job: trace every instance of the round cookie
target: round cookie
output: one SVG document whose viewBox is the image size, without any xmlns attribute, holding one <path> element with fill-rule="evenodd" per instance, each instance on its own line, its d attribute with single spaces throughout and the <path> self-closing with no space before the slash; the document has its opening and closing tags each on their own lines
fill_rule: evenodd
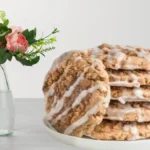
<svg viewBox="0 0 150 150">
<path fill-rule="evenodd" d="M 115 45 L 103 44 L 98 47 L 90 50 L 89 49 L 91 57 L 95 57 L 98 58 L 103 61 L 103 62 L 107 69 L 108 68 L 118 70 L 118 69 L 131 70 L 139 69 L 146 70 L 150 70 L 150 50 L 138 47 L 125 46 Z"/>
<path fill-rule="evenodd" d="M 122 104 L 118 102 L 112 101 L 111 102 L 108 108 L 107 109 L 105 116 L 105 119 L 111 120 L 124 121 L 133 121 L 142 122 L 146 122 L 150 121 L 150 103 L 139 102 L 135 102 L 123 104 Z"/>
<path fill-rule="evenodd" d="M 150 102 L 150 86 L 141 86 L 143 87 L 135 88 L 119 87 L 111 87 L 111 100 L 117 100 L 124 104 L 127 102 Z"/>
<path fill-rule="evenodd" d="M 58 61 L 59 63 L 54 65 L 58 67 L 52 67 L 46 76 L 43 88 L 46 100 L 46 106 L 47 118 L 56 130 L 62 133 L 75 136 L 81 137 L 88 133 L 92 131 L 96 125 L 100 124 L 106 111 L 106 107 L 108 107 L 110 99 L 110 95 L 109 78 L 107 73 L 105 70 L 104 66 L 101 61 L 97 59 L 93 59 L 88 57 L 86 52 L 71 52 L 64 60 Z"/>
<path fill-rule="evenodd" d="M 131 71 L 119 70 L 115 71 L 117 70 L 107 70 L 108 74 L 109 74 L 110 86 L 116 86 L 131 87 L 140 87 L 140 85 L 150 85 L 150 71 L 141 71 L 137 70 Z"/>
<path fill-rule="evenodd" d="M 146 139 L 150 138 L 150 124 L 149 122 L 147 123 L 128 122 L 123 122 L 115 121 L 104 120 L 101 124 L 96 126 L 95 129 L 90 133 L 92 134 L 86 135 L 94 139 L 101 140 L 116 140 L 120 141 L 125 140 L 133 140 Z"/>
</svg>

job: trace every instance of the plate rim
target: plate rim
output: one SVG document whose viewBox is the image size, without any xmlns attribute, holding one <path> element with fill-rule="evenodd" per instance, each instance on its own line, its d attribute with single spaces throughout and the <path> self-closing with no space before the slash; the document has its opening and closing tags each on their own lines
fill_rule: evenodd
<svg viewBox="0 0 150 150">
<path fill-rule="evenodd" d="M 84 148 L 91 150 L 95 150 L 94 148 L 92 149 L 90 148 L 89 143 L 96 143 L 94 144 L 99 145 L 98 149 L 99 149 L 103 150 L 104 147 L 105 150 L 107 149 L 108 150 L 120 150 L 122 146 L 126 146 L 126 150 L 128 146 L 128 150 L 132 149 L 132 150 L 134 149 L 139 150 L 136 148 L 140 148 L 138 149 L 141 150 L 141 148 L 144 148 L 142 149 L 147 150 L 149 149 L 144 149 L 145 148 L 146 148 L 150 147 L 150 140 L 145 140 L 129 141 L 110 141 L 112 140 L 108 141 L 100 140 L 89 139 L 71 136 L 60 133 L 55 130 L 51 125 L 46 118 L 45 116 L 43 119 L 43 121 L 44 127 L 50 132 L 51 136 L 52 136 L 56 139 L 68 145 L 72 145 L 79 148 L 83 148 L 86 149 Z M 88 147 L 79 146 L 81 142 L 82 143 L 86 143 L 85 142 L 87 143 Z M 145 142 L 147 144 L 149 145 L 146 147 L 144 147 Z M 69 141 L 77 141 L 74 143 L 70 142 L 69 144 Z M 102 149 L 101 149 L 101 145 L 103 147 Z M 143 147 L 139 147 L 140 146 L 141 146 Z"/>
</svg>

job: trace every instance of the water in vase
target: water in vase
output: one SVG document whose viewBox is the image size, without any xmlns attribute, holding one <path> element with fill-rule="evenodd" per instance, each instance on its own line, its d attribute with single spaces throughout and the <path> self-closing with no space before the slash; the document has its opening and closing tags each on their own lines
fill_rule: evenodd
<svg viewBox="0 0 150 150">
<path fill-rule="evenodd" d="M 9 134 L 13 132 L 14 124 L 14 119 L 15 121 L 14 117 L 15 115 L 14 102 L 13 100 L 11 91 L 0 91 L 0 135 L 2 135 Z"/>
<path fill-rule="evenodd" d="M 10 89 L 6 73 L 6 70 L 4 65 L 0 65 L 0 135 L 4 135 L 12 133 L 14 128 L 15 114 L 15 109 L 14 102 L 11 90 Z"/>
</svg>

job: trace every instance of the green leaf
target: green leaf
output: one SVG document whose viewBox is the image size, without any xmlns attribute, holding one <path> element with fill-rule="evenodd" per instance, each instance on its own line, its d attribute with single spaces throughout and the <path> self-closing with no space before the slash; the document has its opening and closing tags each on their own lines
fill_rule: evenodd
<svg viewBox="0 0 150 150">
<path fill-rule="evenodd" d="M 4 55 L 6 52 L 7 51 L 3 48 L 0 48 L 0 56 L 4 56 Z"/>
<path fill-rule="evenodd" d="M 54 31 L 53 29 L 52 34 L 54 34 L 60 31 L 56 28 L 54 28 Z"/>
<path fill-rule="evenodd" d="M 7 14 L 3 11 L 0 11 L 0 18 L 4 18 L 6 15 Z"/>
<path fill-rule="evenodd" d="M 0 64 L 2 64 L 6 62 L 7 60 L 11 61 L 12 59 L 12 54 L 11 54 L 3 48 L 0 48 Z"/>
<path fill-rule="evenodd" d="M 4 22 L 4 26 L 8 26 L 9 22 L 9 20 L 7 18 Z"/>
<path fill-rule="evenodd" d="M 12 32 L 12 29 L 11 29 L 4 25 L 0 23 L 0 40 L 1 42 L 6 40 L 5 37 L 6 35 Z"/>
<path fill-rule="evenodd" d="M 6 13 L 4 11 L 0 11 L 0 17 L 3 22 L 6 20 L 5 15 L 6 17 Z"/>
<path fill-rule="evenodd" d="M 12 59 L 12 54 L 11 54 L 7 52 L 5 55 L 6 59 L 8 59 L 10 62 Z"/>
<path fill-rule="evenodd" d="M 18 61 L 23 65 L 27 66 L 31 66 L 39 62 L 40 58 L 39 56 L 36 57 L 30 60 L 28 60 L 24 58 L 20 58 L 16 56 L 15 57 L 17 61 Z"/>
<path fill-rule="evenodd" d="M 25 36 L 27 40 L 29 45 L 33 44 L 36 40 L 35 41 L 36 33 L 36 28 L 30 31 L 27 29 L 23 31 L 23 35 Z"/>
</svg>

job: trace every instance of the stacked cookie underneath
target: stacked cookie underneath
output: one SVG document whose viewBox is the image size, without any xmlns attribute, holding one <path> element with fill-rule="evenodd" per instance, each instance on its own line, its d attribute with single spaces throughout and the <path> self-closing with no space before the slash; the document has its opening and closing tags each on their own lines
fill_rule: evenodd
<svg viewBox="0 0 150 150">
<path fill-rule="evenodd" d="M 104 44 L 96 48 L 90 49 L 86 51 L 71 51 L 64 54 L 55 60 L 45 79 L 43 89 L 46 101 L 46 117 L 56 130 L 62 133 L 80 137 L 87 136 L 94 139 L 107 140 L 133 140 L 150 138 L 150 75 L 150 50 L 137 47 L 129 47 L 131 46 L 122 47 L 117 45 L 113 46 L 106 44 Z"/>
<path fill-rule="evenodd" d="M 109 106 L 106 111 L 103 122 L 100 125 L 96 126 L 94 130 L 89 136 L 96 139 L 109 140 L 134 140 L 141 139 L 150 138 L 150 79 L 150 50 L 140 48 L 132 47 L 127 46 L 127 47 L 116 46 L 112 46 L 107 44 L 104 44 L 97 48 L 92 50 L 92 55 L 101 59 L 104 63 L 107 68 L 107 70 L 109 77 L 109 83 L 111 87 L 111 100 Z"/>
</svg>

